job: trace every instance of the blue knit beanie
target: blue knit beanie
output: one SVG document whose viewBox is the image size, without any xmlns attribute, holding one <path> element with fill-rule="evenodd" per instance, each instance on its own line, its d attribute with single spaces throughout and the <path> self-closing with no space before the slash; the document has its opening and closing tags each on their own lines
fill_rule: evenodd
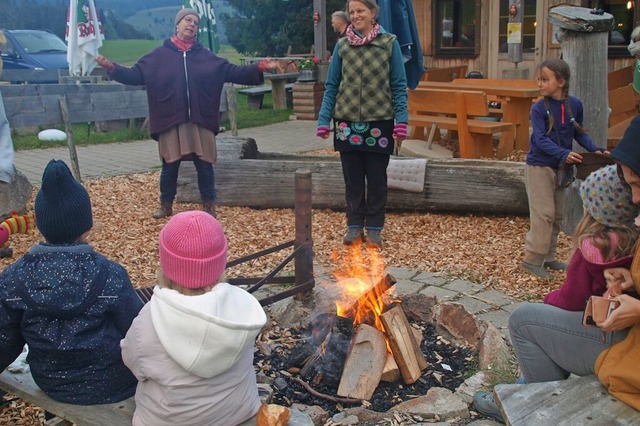
<svg viewBox="0 0 640 426">
<path fill-rule="evenodd" d="M 68 244 L 76 242 L 81 235 L 92 228 L 93 224 L 91 204 L 88 192 L 80 183 L 75 180 L 66 164 L 60 160 L 51 160 L 46 167 L 43 174 L 41 187 L 37 194 L 34 207 L 36 218 L 36 226 L 47 241 L 52 244 Z"/>
<path fill-rule="evenodd" d="M 629 167 L 636 175 L 640 176 L 640 115 L 637 114 L 625 131 L 623 137 L 611 152 L 610 156 L 615 160 Z"/>
</svg>

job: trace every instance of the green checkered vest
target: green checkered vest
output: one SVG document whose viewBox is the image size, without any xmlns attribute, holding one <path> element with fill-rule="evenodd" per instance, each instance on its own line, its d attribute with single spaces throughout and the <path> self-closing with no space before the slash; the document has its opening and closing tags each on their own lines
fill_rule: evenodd
<svg viewBox="0 0 640 426">
<path fill-rule="evenodd" d="M 393 119 L 395 115 L 390 87 L 390 66 L 393 44 L 396 39 L 395 35 L 383 33 L 367 44 L 362 46 L 350 46 L 346 38 L 339 40 L 339 54 L 342 60 L 342 77 L 338 91 L 333 117 L 358 122 Z"/>
</svg>

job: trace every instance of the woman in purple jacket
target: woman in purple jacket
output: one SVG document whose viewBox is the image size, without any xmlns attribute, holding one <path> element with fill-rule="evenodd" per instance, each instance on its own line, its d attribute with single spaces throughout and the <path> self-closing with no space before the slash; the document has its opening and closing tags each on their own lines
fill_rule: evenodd
<svg viewBox="0 0 640 426">
<path fill-rule="evenodd" d="M 157 219 L 171 216 L 173 203 L 176 194 L 178 171 L 182 160 L 193 161 L 197 172 L 199 189 L 204 211 L 215 216 L 215 189 L 213 165 L 217 159 L 215 137 L 219 130 L 219 104 L 224 83 L 228 82 L 249 85 L 255 85 L 264 83 L 263 71 L 278 64 L 274 61 L 264 60 L 248 66 L 236 66 L 217 56 L 197 41 L 199 15 L 194 9 L 180 9 L 175 18 L 176 32 L 160 46 L 141 58 L 133 67 L 129 68 L 113 63 L 100 54 L 97 58 L 98 63 L 107 70 L 110 77 L 123 84 L 146 86 L 151 137 L 157 141 L 162 162 L 160 181 L 160 207 L 152 216 Z"/>
</svg>

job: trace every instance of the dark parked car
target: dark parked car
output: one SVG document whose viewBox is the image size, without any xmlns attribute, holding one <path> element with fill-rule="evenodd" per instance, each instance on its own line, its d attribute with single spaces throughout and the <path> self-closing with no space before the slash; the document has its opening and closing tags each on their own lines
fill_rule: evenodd
<svg viewBox="0 0 640 426">
<path fill-rule="evenodd" d="M 36 70 L 49 69 L 68 69 L 67 54 L 67 45 L 59 37 L 52 33 L 40 30 L 8 30 L 5 29 L 1 30 L 4 34 L 7 41 L 1 48 L 0 55 L 3 62 L 4 70 L 27 70 L 32 69 Z"/>
</svg>

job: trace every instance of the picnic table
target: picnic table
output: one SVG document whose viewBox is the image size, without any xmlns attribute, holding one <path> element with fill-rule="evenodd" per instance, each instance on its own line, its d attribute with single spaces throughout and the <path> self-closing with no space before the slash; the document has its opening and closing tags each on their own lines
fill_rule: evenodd
<svg viewBox="0 0 640 426">
<path fill-rule="evenodd" d="M 279 74 L 269 73 L 264 73 L 264 79 L 271 81 L 272 91 L 273 110 L 282 110 L 287 108 L 286 95 L 286 85 L 289 79 L 297 79 L 300 73 L 294 72 L 290 73 L 283 73 Z"/>
<path fill-rule="evenodd" d="M 500 147 L 502 151 L 512 151 L 516 149 L 528 152 L 529 144 L 529 124 L 530 112 L 533 101 L 540 96 L 540 91 L 535 81 L 531 80 L 485 79 L 469 79 L 459 78 L 449 82 L 443 82 L 421 81 L 418 87 L 442 89 L 448 89 L 453 91 L 470 90 L 475 90 L 484 92 L 488 95 L 494 96 L 500 100 L 503 121 L 516 124 L 515 136 L 512 131 L 502 133 L 500 141 Z"/>
</svg>

